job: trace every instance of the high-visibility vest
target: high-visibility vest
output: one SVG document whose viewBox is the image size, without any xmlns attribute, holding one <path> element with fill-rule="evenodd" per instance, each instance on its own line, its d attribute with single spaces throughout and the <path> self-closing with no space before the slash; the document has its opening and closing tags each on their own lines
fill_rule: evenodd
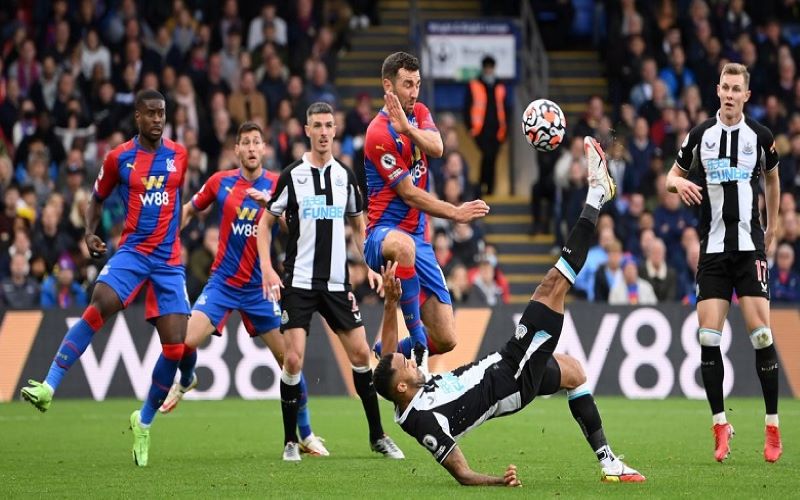
<svg viewBox="0 0 800 500">
<path fill-rule="evenodd" d="M 471 125 L 471 133 L 473 137 L 477 137 L 483 128 L 487 105 L 487 93 L 486 86 L 480 80 L 472 80 L 470 83 L 470 91 L 472 95 L 472 106 L 470 110 Z M 494 86 L 494 90 L 499 126 L 497 133 L 497 138 L 500 143 L 505 140 L 507 131 L 505 105 L 506 89 L 503 83 L 498 83 Z"/>
</svg>

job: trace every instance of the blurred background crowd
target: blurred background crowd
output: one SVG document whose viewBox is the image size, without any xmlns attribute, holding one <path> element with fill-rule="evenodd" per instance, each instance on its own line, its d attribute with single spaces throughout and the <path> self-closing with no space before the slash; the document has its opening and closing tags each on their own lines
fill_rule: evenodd
<svg viewBox="0 0 800 500">
<path fill-rule="evenodd" d="M 728 62 L 742 63 L 749 69 L 751 96 L 744 113 L 772 129 L 780 156 L 781 201 L 775 248 L 768 256 L 772 302 L 800 302 L 800 232 L 797 203 L 800 196 L 800 98 L 800 1 L 781 1 L 709 0 L 604 1 L 594 19 L 602 24 L 584 44 L 594 44 L 605 63 L 609 84 L 607 101 L 596 95 L 589 98 L 581 120 L 570 126 L 566 142 L 556 153 L 540 155 L 540 179 L 533 189 L 533 233 L 554 233 L 560 246 L 570 225 L 578 218 L 586 189 L 582 136 L 593 135 L 604 145 L 620 193 L 615 203 L 606 205 L 598 229 L 598 240 L 576 282 L 575 295 L 593 301 L 607 301 L 613 304 L 652 303 L 677 300 L 692 305 L 696 300 L 694 279 L 698 258 L 697 210 L 683 205 L 677 195 L 665 191 L 665 178 L 689 129 L 716 115 L 720 103 L 715 91 L 722 66 Z M 551 47 L 576 42 L 555 31 L 544 42 Z M 561 13 L 567 20 L 576 13 L 567 9 Z M 764 214 L 763 193 L 759 201 Z"/>
<path fill-rule="evenodd" d="M 334 81 L 338 55 L 349 48 L 351 32 L 380 22 L 374 1 L 364 0 L 310 0 L 257 2 L 177 0 L 163 2 L 72 0 L 33 0 L 12 2 L 0 9 L 0 232 L 0 306 L 12 308 L 85 306 L 94 280 L 105 262 L 89 259 L 84 240 L 84 214 L 92 183 L 107 152 L 136 134 L 133 116 L 135 92 L 150 88 L 159 90 L 167 99 L 167 124 L 164 135 L 185 145 L 190 155 L 183 202 L 187 201 L 215 171 L 238 167 L 234 149 L 236 127 L 245 120 L 255 120 L 267 131 L 264 167 L 276 172 L 301 156 L 309 147 L 303 129 L 307 105 L 321 100 L 335 106 L 338 136 L 333 153 L 347 165 L 363 169 L 363 146 L 365 130 L 377 111 L 365 92 L 351 109 L 340 109 Z M 492 249 L 486 249 L 479 226 L 454 226 L 436 221 L 437 252 L 459 303 L 494 304 L 508 298 L 508 287 L 503 288 Z M 182 235 L 190 299 L 195 298 L 207 280 L 219 238 L 217 213 L 213 208 L 192 221 Z M 441 117 L 442 136 L 449 139 L 449 155 L 436 163 L 436 193 L 453 201 L 474 197 L 452 128 L 455 122 L 452 116 Z M 120 199 L 113 197 L 106 201 L 99 231 L 113 253 L 120 238 L 124 211 Z M 354 259 L 350 271 L 359 300 L 378 301 L 366 283 L 366 267 Z M 375 68 L 375 85 L 379 85 L 380 68 Z"/>
<path fill-rule="evenodd" d="M 376 2 L 368 0 L 276 0 L 264 2 L 179 0 L 156 2 L 129 0 L 19 0 L 6 3 L 0 17 L 0 306 L 14 308 L 85 306 L 93 281 L 105 262 L 90 260 L 84 242 L 84 213 L 94 179 L 106 152 L 135 135 L 132 98 L 139 89 L 159 89 L 167 100 L 166 136 L 185 145 L 190 154 L 184 203 L 214 171 L 238 167 L 233 148 L 236 126 L 247 119 L 260 123 L 266 131 L 265 167 L 276 172 L 301 156 L 308 146 L 303 129 L 307 104 L 325 100 L 336 108 L 337 135 L 333 153 L 357 172 L 363 168 L 363 143 L 367 125 L 378 110 L 365 92 L 351 109 L 342 108 L 335 84 L 338 57 L 349 49 L 353 32 L 381 22 Z M 622 304 L 677 300 L 693 304 L 697 249 L 696 214 L 664 190 L 665 176 L 688 129 L 716 113 L 718 69 L 727 61 L 743 62 L 750 70 L 753 95 L 745 111 L 772 129 L 781 158 L 781 217 L 777 250 L 769 255 L 773 301 L 800 301 L 800 231 L 797 220 L 800 150 L 800 6 L 797 1 L 689 0 L 609 0 L 600 2 L 532 0 L 534 4 L 552 4 L 567 18 L 584 4 L 603 7 L 598 37 L 563 42 L 564 30 L 541 29 L 547 45 L 578 43 L 595 48 L 607 65 L 609 100 L 594 96 L 588 100 L 584 117 L 570 128 L 565 142 L 557 152 L 539 156 L 540 177 L 533 189 L 533 233 L 554 234 L 556 248 L 562 244 L 569 226 L 577 219 L 586 189 L 581 137 L 591 133 L 603 142 L 622 196 L 606 207 L 598 229 L 598 240 L 576 285 L 576 297 Z M 434 219 L 430 236 L 456 305 L 493 305 L 509 301 L 509 285 L 498 265 L 497 250 L 485 242 L 482 224 L 461 225 Z M 430 161 L 432 189 L 440 198 L 456 204 L 479 195 L 459 143 L 457 112 L 435 114 L 445 145 L 445 157 Z M 190 298 L 194 299 L 207 279 L 220 234 L 213 208 L 191 222 L 182 237 Z M 99 232 L 113 253 L 121 233 L 124 207 L 117 198 L 107 200 Z M 366 284 L 366 267 L 353 259 L 350 271 L 357 297 L 367 303 L 379 300 Z M 482 2 L 485 14 L 515 15 L 514 2 Z"/>
</svg>

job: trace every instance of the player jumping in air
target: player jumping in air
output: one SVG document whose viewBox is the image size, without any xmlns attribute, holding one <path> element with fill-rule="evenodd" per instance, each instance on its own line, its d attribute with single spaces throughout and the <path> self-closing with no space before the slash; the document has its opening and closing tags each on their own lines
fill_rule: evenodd
<svg viewBox="0 0 800 500">
<path fill-rule="evenodd" d="M 158 91 L 142 90 L 135 97 L 135 118 L 139 135 L 108 152 L 96 181 L 86 216 L 86 243 L 91 255 L 96 259 L 107 252 L 106 244 L 95 233 L 101 216 L 103 201 L 117 188 L 125 203 L 126 213 L 125 225 L 118 249 L 99 274 L 90 304 L 85 310 L 80 320 L 68 330 L 43 383 L 29 380 L 29 386 L 22 389 L 21 396 L 43 412 L 49 409 L 54 394 L 67 371 L 84 352 L 95 334 L 112 315 L 126 307 L 146 285 L 146 318 L 155 324 L 162 344 L 162 351 L 153 371 L 151 388 L 141 408 L 130 415 L 130 425 L 134 435 L 133 458 L 138 466 L 147 466 L 150 440 L 149 429 L 155 415 L 168 393 L 183 354 L 189 308 L 179 234 L 181 190 L 187 166 L 187 152 L 183 146 L 162 137 L 165 117 L 165 99 Z"/>
<path fill-rule="evenodd" d="M 416 362 L 396 353 L 384 355 L 375 370 L 374 381 L 377 392 L 395 404 L 397 421 L 403 429 L 431 452 L 434 457 L 462 485 L 521 486 L 514 464 L 509 465 L 503 476 L 484 475 L 471 470 L 455 439 L 489 419 L 514 413 L 525 407 L 538 395 L 552 394 L 562 387 L 567 388 L 570 408 L 602 466 L 602 480 L 608 482 L 643 482 L 645 478 L 614 455 L 604 435 L 600 416 L 592 396 L 584 386 L 585 376 L 576 360 L 568 356 L 553 354 L 562 329 L 565 297 L 585 260 L 602 204 L 615 196 L 615 186 L 607 171 L 604 154 L 595 140 L 587 136 L 585 143 L 589 172 L 589 188 L 586 204 L 562 251 L 561 257 L 536 289 L 512 337 L 500 351 L 446 373 L 429 375 L 420 370 Z M 397 343 L 396 308 L 401 295 L 401 281 L 395 278 L 398 264 L 388 263 L 384 271 L 385 308 L 382 334 L 383 348 L 392 353 Z"/>
<path fill-rule="evenodd" d="M 368 197 L 368 216 L 367 237 L 364 251 L 367 264 L 376 272 L 388 260 L 398 263 L 397 274 L 403 286 L 400 304 L 410 336 L 400 342 L 399 349 L 408 358 L 414 344 L 428 345 L 431 354 L 442 353 L 452 350 L 456 342 L 454 335 L 455 325 L 450 295 L 427 235 L 427 214 L 464 223 L 486 215 L 490 209 L 483 200 L 475 200 L 456 206 L 440 200 L 429 193 L 427 154 L 439 158 L 443 152 L 443 142 L 427 106 L 417 100 L 421 82 L 419 60 L 415 57 L 402 51 L 386 57 L 382 69 L 383 86 L 385 93 L 385 106 L 368 126 L 364 147 Z M 380 355 L 381 347 L 379 343 L 374 349 Z M 426 338 L 425 327 L 430 337 Z"/>
<path fill-rule="evenodd" d="M 754 351 L 757 375 L 761 383 L 766 410 L 764 456 L 767 462 L 776 462 L 782 454 L 778 415 L 779 363 L 770 328 L 769 283 L 766 253 L 774 242 L 780 199 L 779 159 L 771 131 L 743 114 L 743 105 L 750 97 L 748 69 L 741 64 L 729 63 L 723 67 L 717 87 L 720 108 L 716 115 L 692 129 L 682 144 L 676 161 L 667 177 L 667 189 L 678 194 L 687 205 L 700 205 L 700 255 L 696 278 L 697 292 L 698 337 L 701 348 L 701 373 L 712 416 L 716 460 L 721 462 L 729 456 L 733 428 L 726 418 L 723 391 L 724 366 L 720 347 L 723 327 L 735 289 Z M 766 230 L 762 229 L 759 214 L 760 175 L 763 170 L 765 176 L 767 219 Z M 699 186 L 686 178 L 694 165 L 703 177 Z"/>
<path fill-rule="evenodd" d="M 198 380 L 194 370 L 197 360 L 197 348 L 211 333 L 221 334 L 228 317 L 233 310 L 239 311 L 246 330 L 252 337 L 260 336 L 282 367 L 286 342 L 279 332 L 281 313 L 280 304 L 275 300 L 265 301 L 262 292 L 262 280 L 256 242 L 257 223 L 263 212 L 263 207 L 272 195 L 279 175 L 264 170 L 262 166 L 264 143 L 261 127 L 253 122 L 245 122 L 238 128 L 235 148 L 241 169 L 216 172 L 183 208 L 183 227 L 200 211 L 204 210 L 216 201 L 220 211 L 220 241 L 217 254 L 211 268 L 212 275 L 194 305 L 189 322 L 183 357 L 179 365 L 181 374 L 180 381 L 174 384 L 160 409 L 162 413 L 172 412 L 181 400 L 184 394 L 197 386 Z M 301 451 L 326 457 L 329 453 L 321 439 L 312 433 L 307 405 L 307 390 L 304 377 L 301 376 L 298 421 Z"/>
</svg>

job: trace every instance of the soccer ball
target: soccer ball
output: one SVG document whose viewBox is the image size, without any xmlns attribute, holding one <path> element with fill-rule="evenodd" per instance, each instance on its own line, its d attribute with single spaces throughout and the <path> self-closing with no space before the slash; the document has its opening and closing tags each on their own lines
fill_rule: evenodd
<svg viewBox="0 0 800 500">
<path fill-rule="evenodd" d="M 566 120 L 562 111 L 558 105 L 552 101 L 545 99 L 538 99 L 531 102 L 524 111 L 522 118 L 522 130 L 529 144 L 537 150 L 547 152 L 555 150 L 562 143 L 566 130 Z"/>
</svg>

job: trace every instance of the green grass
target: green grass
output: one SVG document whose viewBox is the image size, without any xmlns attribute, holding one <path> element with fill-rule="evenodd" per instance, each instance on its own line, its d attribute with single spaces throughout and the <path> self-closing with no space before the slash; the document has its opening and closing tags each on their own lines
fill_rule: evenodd
<svg viewBox="0 0 800 500">
<path fill-rule="evenodd" d="M 763 462 L 763 403 L 757 399 L 732 399 L 727 402 L 729 418 L 737 430 L 731 458 L 722 466 L 713 460 L 710 419 L 705 402 L 674 399 L 663 401 L 629 401 L 618 398 L 598 398 L 606 433 L 614 450 L 649 478 L 647 484 L 600 484 L 598 466 L 569 411 L 564 397 L 537 400 L 520 414 L 488 422 L 460 442 L 473 469 L 499 475 L 510 462 L 517 465 L 524 488 L 514 490 L 462 488 L 418 445 L 391 421 L 390 405 L 381 403 L 385 428 L 407 454 L 406 461 L 388 461 L 369 451 L 360 401 L 319 397 L 311 399 L 312 419 L 316 433 L 326 438 L 332 457 L 310 457 L 295 465 L 281 462 L 282 432 L 279 403 L 230 400 L 215 402 L 186 402 L 173 414 L 156 418 L 152 433 L 149 468 L 135 468 L 130 455 L 131 436 L 127 426 L 128 414 L 139 405 L 133 400 L 112 400 L 104 402 L 56 400 L 47 414 L 41 414 L 25 403 L 0 404 L 0 497 L 190 497 L 250 497 L 317 498 L 322 497 L 441 498 L 498 495 L 520 498 L 535 495 L 590 498 L 598 497 L 790 498 L 800 494 L 800 424 L 800 400 L 782 400 L 781 412 L 785 456 L 775 465 Z"/>
</svg>

